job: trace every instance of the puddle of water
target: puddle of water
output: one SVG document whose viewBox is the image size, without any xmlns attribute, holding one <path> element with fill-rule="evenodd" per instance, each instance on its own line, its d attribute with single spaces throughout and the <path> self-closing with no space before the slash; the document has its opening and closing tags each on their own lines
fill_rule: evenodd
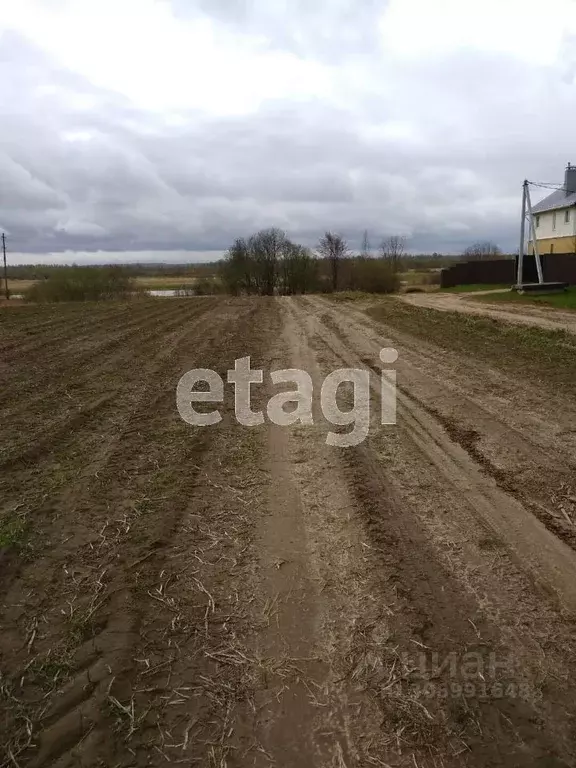
<svg viewBox="0 0 576 768">
<path fill-rule="evenodd" d="M 159 297 L 189 297 L 194 295 L 193 290 L 150 290 L 146 292 L 149 296 Z M 24 294 L 10 294 L 10 299 L 24 299 Z M 0 298 L 4 298 L 1 295 Z"/>
<path fill-rule="evenodd" d="M 150 290 L 147 292 L 150 296 L 161 297 L 184 297 L 193 296 L 194 294 L 193 290 L 185 289 L 187 290 Z"/>
</svg>

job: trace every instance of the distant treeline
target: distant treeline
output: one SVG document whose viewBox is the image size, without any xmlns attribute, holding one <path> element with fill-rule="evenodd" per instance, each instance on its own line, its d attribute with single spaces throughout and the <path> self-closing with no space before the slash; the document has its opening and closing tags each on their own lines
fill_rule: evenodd
<svg viewBox="0 0 576 768">
<path fill-rule="evenodd" d="M 25 300 L 33 302 L 46 303 L 54 303 L 76 301 L 99 301 L 123 299 L 131 298 L 140 294 L 133 279 L 125 268 L 115 266 L 111 267 L 105 266 L 93 269 L 89 267 L 70 266 L 56 268 L 44 278 L 39 280 L 24 292 Z"/>
<path fill-rule="evenodd" d="M 272 295 L 355 290 L 378 293 L 390 293 L 399 290 L 401 274 L 410 271 L 432 273 L 419 278 L 423 284 L 439 281 L 438 270 L 462 260 L 478 260 L 506 258 L 495 244 L 489 241 L 473 243 L 459 256 L 438 254 L 406 255 L 404 237 L 392 236 L 381 241 L 376 249 L 371 248 L 366 232 L 359 252 L 354 253 L 343 236 L 327 231 L 313 250 L 291 241 L 282 230 L 273 228 L 259 231 L 250 237 L 237 239 L 219 262 L 196 264 L 175 264 L 145 263 L 118 265 L 61 266 L 57 265 L 13 265 L 8 268 L 8 278 L 36 281 L 36 285 L 27 294 L 27 298 L 38 301 L 97 300 L 138 294 L 136 278 L 194 278 L 194 285 L 185 288 L 197 294 L 219 293 Z"/>
<path fill-rule="evenodd" d="M 139 264 L 123 264 L 81 265 L 89 269 L 96 270 L 108 269 L 113 266 L 122 268 L 126 274 L 133 278 L 138 277 L 152 277 L 156 278 L 167 277 L 192 277 L 196 278 L 209 277 L 215 274 L 217 270 L 217 263 L 187 264 Z M 29 280 L 44 280 L 57 273 L 70 268 L 70 265 L 16 265 L 8 266 L 8 277 L 14 280 L 18 279 Z"/>
<path fill-rule="evenodd" d="M 219 269 L 221 262 L 209 262 L 194 264 L 161 264 L 157 263 L 149 264 L 142 263 L 119 265 L 132 277 L 148 277 L 152 278 L 173 277 L 189 277 L 200 278 L 214 276 Z M 434 253 L 417 255 L 403 254 L 402 259 L 402 270 L 428 270 L 449 266 L 458 260 L 471 258 L 472 254 L 464 254 L 457 256 Z M 55 272 L 66 269 L 67 265 L 47 265 L 43 264 L 23 265 L 8 265 L 8 277 L 14 280 L 18 279 L 27 280 L 41 280 L 46 279 Z M 102 269 L 113 265 L 89 265 L 93 269 Z M 376 256 L 372 250 L 367 256 Z"/>
<path fill-rule="evenodd" d="M 273 228 L 260 231 L 248 238 L 239 238 L 233 243 L 220 267 L 220 277 L 226 292 L 234 294 L 255 294 L 259 295 L 290 294 L 352 290 L 389 293 L 399 289 L 399 272 L 402 266 L 403 242 L 401 238 L 391 238 L 381 245 L 378 257 L 373 257 L 366 248 L 366 253 L 354 255 L 345 240 L 340 235 L 328 232 L 320 239 L 316 251 L 292 242 L 282 230 Z"/>
<path fill-rule="evenodd" d="M 392 293 L 400 288 L 400 275 L 410 270 L 429 272 L 421 282 L 429 284 L 439 282 L 439 269 L 454 264 L 456 260 L 499 259 L 504 257 L 499 247 L 490 241 L 477 242 L 467 248 L 461 257 L 439 255 L 411 256 L 406 254 L 404 237 L 391 235 L 380 242 L 375 252 L 371 247 L 365 231 L 360 253 L 354 253 L 343 236 L 327 231 L 317 244 L 315 251 L 292 242 L 282 230 L 274 228 L 260 231 L 248 238 L 240 238 L 235 241 L 220 264 L 220 288 L 234 294 L 240 293 L 266 295 L 318 292 L 359 291 L 378 293 Z"/>
</svg>

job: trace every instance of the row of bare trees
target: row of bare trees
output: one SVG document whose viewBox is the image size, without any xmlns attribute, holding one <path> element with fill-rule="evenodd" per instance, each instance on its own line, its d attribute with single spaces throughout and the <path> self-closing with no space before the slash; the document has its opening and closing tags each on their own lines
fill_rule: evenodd
<svg viewBox="0 0 576 768">
<path fill-rule="evenodd" d="M 391 236 L 381 241 L 376 258 L 373 255 L 367 231 L 364 231 L 361 249 L 359 256 L 353 256 L 346 240 L 336 233 L 328 232 L 321 238 L 317 249 L 319 254 L 329 263 L 333 291 L 342 289 L 341 273 L 343 261 L 352 257 L 356 265 L 361 264 L 366 265 L 363 271 L 374 273 L 379 268 L 381 272 L 387 272 L 391 277 L 397 275 L 401 268 L 402 260 L 405 255 L 405 238 L 398 236 Z M 390 280 L 391 287 L 395 281 Z M 370 262 L 372 267 L 367 267 Z M 373 266 L 379 264 L 378 268 Z M 392 286 L 390 290 L 396 289 Z"/>
<path fill-rule="evenodd" d="M 466 248 L 463 254 L 464 258 L 468 261 L 477 260 L 493 260 L 502 258 L 503 253 L 500 247 L 491 241 L 478 241 Z"/>
<path fill-rule="evenodd" d="M 377 292 L 392 292 L 398 289 L 398 274 L 405 251 L 404 239 L 397 236 L 389 237 L 381 242 L 376 256 L 371 250 L 367 233 L 365 233 L 360 254 L 355 255 L 344 238 L 335 232 L 326 232 L 320 240 L 315 253 L 309 249 L 294 243 L 279 229 L 263 230 L 248 238 L 238 238 L 228 251 L 221 270 L 221 277 L 227 291 L 234 294 L 244 293 L 248 294 L 271 295 L 275 293 L 292 294 L 318 291 L 359 290 Z"/>
</svg>

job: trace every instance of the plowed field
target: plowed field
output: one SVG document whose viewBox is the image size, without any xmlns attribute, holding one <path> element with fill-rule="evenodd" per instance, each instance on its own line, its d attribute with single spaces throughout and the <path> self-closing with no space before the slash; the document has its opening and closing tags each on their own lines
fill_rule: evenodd
<svg viewBox="0 0 576 768">
<path fill-rule="evenodd" d="M 0 307 L 0 766 L 35 767 L 229 766 L 335 767 L 575 766 L 576 758 L 576 343 L 571 335 L 515 327 L 504 339 L 499 322 L 451 315 L 385 301 L 376 307 L 316 298 L 206 298 L 83 305 Z M 226 383 L 221 424 L 198 428 L 182 421 L 176 407 L 176 384 L 192 368 L 212 368 L 222 376 L 247 355 L 264 373 L 264 384 L 253 386 L 252 408 L 261 410 L 278 390 L 268 372 L 292 367 L 308 371 L 314 386 L 314 424 L 241 426 L 235 419 L 234 388 Z M 327 446 L 326 433 L 347 429 L 326 423 L 317 396 L 325 377 L 339 367 L 368 371 L 373 403 L 369 438 L 353 448 Z M 381 348 L 397 348 L 397 425 L 379 424 Z"/>
</svg>

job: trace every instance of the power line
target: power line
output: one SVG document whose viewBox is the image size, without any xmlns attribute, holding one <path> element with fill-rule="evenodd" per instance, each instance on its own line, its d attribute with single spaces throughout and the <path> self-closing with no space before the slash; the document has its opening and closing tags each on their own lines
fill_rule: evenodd
<svg viewBox="0 0 576 768">
<path fill-rule="evenodd" d="M 551 189 L 562 189 L 564 186 L 564 184 L 555 183 L 535 182 L 528 182 L 531 186 L 544 188 Z"/>
</svg>

